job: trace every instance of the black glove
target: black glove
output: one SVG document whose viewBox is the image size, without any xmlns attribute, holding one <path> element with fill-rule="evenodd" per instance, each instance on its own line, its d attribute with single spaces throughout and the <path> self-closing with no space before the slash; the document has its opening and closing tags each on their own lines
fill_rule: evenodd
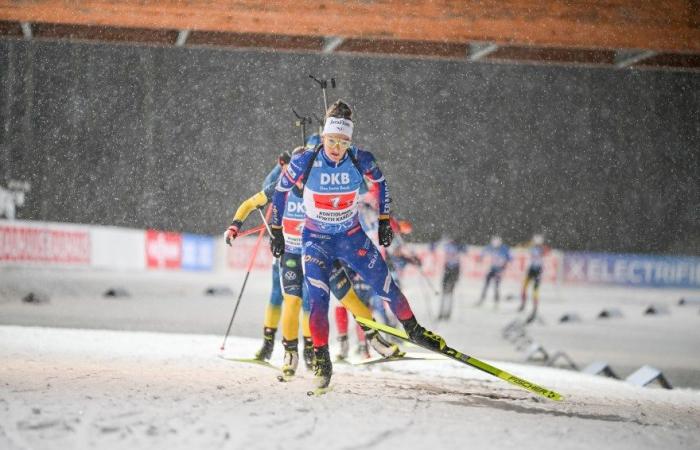
<svg viewBox="0 0 700 450">
<path fill-rule="evenodd" d="M 225 241 L 227 245 L 231 246 L 231 242 L 236 238 L 242 226 L 242 221 L 234 220 L 231 224 L 226 231 L 224 235 L 225 237 Z"/>
<path fill-rule="evenodd" d="M 380 245 L 387 247 L 391 244 L 394 236 L 393 231 L 390 224 L 390 219 L 380 219 L 379 222 L 378 237 Z"/>
<path fill-rule="evenodd" d="M 271 227 L 272 236 L 271 237 L 270 246 L 273 257 L 279 257 L 283 255 L 285 250 L 285 240 L 283 234 L 282 228 Z"/>
</svg>

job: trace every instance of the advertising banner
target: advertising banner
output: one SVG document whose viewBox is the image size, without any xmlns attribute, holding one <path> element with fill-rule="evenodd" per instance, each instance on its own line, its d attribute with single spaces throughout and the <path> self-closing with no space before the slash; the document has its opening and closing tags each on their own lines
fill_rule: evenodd
<svg viewBox="0 0 700 450">
<path fill-rule="evenodd" d="M 86 229 L 69 227 L 44 223 L 36 225 L 25 222 L 18 222 L 4 221 L 0 225 L 0 262 L 13 264 L 20 263 L 34 263 L 44 265 L 86 266 L 90 264 L 91 250 L 90 232 Z"/>
<path fill-rule="evenodd" d="M 214 263 L 214 238 L 209 236 L 205 236 L 190 234 L 182 234 L 182 269 L 196 271 L 212 271 Z"/>
<path fill-rule="evenodd" d="M 180 269 L 182 261 L 182 237 L 179 233 L 169 232 L 164 232 L 153 230 L 146 230 L 146 263 L 148 268 L 155 269 Z"/>
<path fill-rule="evenodd" d="M 226 268 L 233 270 L 246 270 L 248 266 L 258 235 L 254 235 L 248 236 L 234 240 L 231 247 L 226 246 Z M 264 237 L 261 242 L 253 265 L 252 270 L 270 270 L 273 259 L 270 250 L 269 238 Z"/>
<path fill-rule="evenodd" d="M 700 288 L 700 258 L 688 257 L 677 257 L 625 254 L 588 253 L 583 252 L 566 252 L 564 260 L 564 281 L 576 283 L 614 284 L 632 286 L 672 287 L 685 288 Z"/>
</svg>

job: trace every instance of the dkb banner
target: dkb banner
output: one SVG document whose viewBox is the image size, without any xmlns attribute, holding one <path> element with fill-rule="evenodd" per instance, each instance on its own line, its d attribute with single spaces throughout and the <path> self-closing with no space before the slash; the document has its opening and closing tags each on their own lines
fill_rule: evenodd
<svg viewBox="0 0 700 450">
<path fill-rule="evenodd" d="M 696 288 L 700 289 L 700 258 L 690 257 L 676 257 L 624 254 L 566 252 L 564 258 L 564 282 L 604 283 L 634 286 Z"/>
</svg>

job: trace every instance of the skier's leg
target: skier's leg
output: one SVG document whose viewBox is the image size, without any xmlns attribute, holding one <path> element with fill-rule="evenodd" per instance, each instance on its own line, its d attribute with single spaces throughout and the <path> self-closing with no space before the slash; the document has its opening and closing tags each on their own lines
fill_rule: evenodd
<svg viewBox="0 0 700 450">
<path fill-rule="evenodd" d="M 443 317 L 446 321 L 450 319 L 453 306 L 454 292 L 457 280 L 459 276 L 459 267 L 455 268 L 453 267 L 449 269 L 449 275 L 446 286 L 445 285 L 447 295 L 446 295 L 444 307 Z"/>
<path fill-rule="evenodd" d="M 304 278 L 309 292 L 310 302 L 310 327 L 314 349 L 316 384 L 320 389 L 329 386 L 332 374 L 332 364 L 328 344 L 329 331 L 328 314 L 330 294 L 329 280 L 332 260 L 334 261 L 332 244 L 329 238 L 325 240 L 311 235 L 318 235 L 305 229 L 302 236 Z"/>
<path fill-rule="evenodd" d="M 282 327 L 283 343 L 285 350 L 284 363 L 282 368 L 285 375 L 294 375 L 298 365 L 298 350 L 299 316 L 302 305 L 302 288 L 303 276 L 300 255 L 289 253 L 285 253 L 280 260 L 280 267 L 284 302 L 282 310 Z"/>
<path fill-rule="evenodd" d="M 525 278 L 522 286 L 521 293 L 521 302 L 517 312 L 519 312 L 523 311 L 525 307 L 527 299 L 527 289 L 530 282 L 532 278 L 531 277 L 530 271 L 528 271 L 528 273 Z"/>
<path fill-rule="evenodd" d="M 368 359 L 370 356 L 368 348 L 367 339 L 365 332 L 360 324 L 356 322 L 356 332 L 358 343 L 357 354 Z"/>
<path fill-rule="evenodd" d="M 443 270 L 442 285 L 442 289 L 440 301 L 439 312 L 438 310 L 437 321 L 442 320 L 445 314 L 445 310 L 446 298 L 448 290 L 449 284 L 449 269 L 445 266 Z"/>
<path fill-rule="evenodd" d="M 405 320 L 412 317 L 413 313 L 409 304 L 405 297 L 401 292 L 391 276 L 385 262 L 381 257 L 380 252 L 359 226 L 346 233 L 338 243 L 338 258 L 361 276 L 364 281 L 372 287 L 376 294 L 382 297 L 384 301 L 388 301 L 392 310 L 399 320 Z M 361 248 L 368 250 L 360 255 L 357 250 Z"/>
<path fill-rule="evenodd" d="M 313 360 L 314 356 L 313 351 L 313 342 L 311 336 L 309 321 L 310 311 L 310 301 L 308 293 L 308 289 L 306 283 L 302 283 L 302 333 L 304 342 L 303 345 L 303 358 L 307 369 L 311 370 L 313 366 Z"/>
<path fill-rule="evenodd" d="M 528 323 L 534 321 L 536 317 L 538 309 L 539 299 L 539 288 L 541 275 L 541 271 L 537 271 L 534 278 L 533 289 L 533 309 L 527 321 Z"/>
<path fill-rule="evenodd" d="M 323 253 L 319 251 L 313 246 L 304 249 L 304 257 L 303 255 L 305 280 L 309 291 L 310 303 L 310 328 L 313 341 L 315 347 L 327 346 L 329 333 L 328 312 L 330 293 L 329 283 L 330 263 Z"/>
<path fill-rule="evenodd" d="M 344 360 L 348 358 L 349 352 L 348 329 L 348 316 L 346 308 L 340 304 L 335 307 L 335 319 L 338 336 L 337 339 L 340 347 L 339 352 L 336 357 L 339 360 Z"/>
<path fill-rule="evenodd" d="M 355 316 L 372 319 L 371 311 L 362 301 L 352 287 L 352 283 L 348 277 L 340 262 L 336 260 L 333 264 L 329 278 L 331 291 L 334 296 Z"/>
<path fill-rule="evenodd" d="M 331 271 L 330 280 L 331 291 L 336 298 L 340 299 L 341 303 L 352 313 L 354 317 L 373 319 L 370 308 L 361 300 L 354 288 L 350 277 L 357 276 L 351 268 L 343 266 L 337 259 Z M 359 328 L 358 331 L 358 340 L 361 344 L 367 340 L 377 352 L 384 356 L 392 356 L 401 352 L 397 345 L 393 345 L 383 339 L 379 333 L 375 330 Z M 341 342 L 341 354 L 343 349 L 347 349 L 347 334 Z M 347 317 L 345 315 L 345 333 L 347 333 Z M 347 351 L 344 356 L 347 357 Z"/>
<path fill-rule="evenodd" d="M 389 303 L 392 311 L 401 322 L 410 338 L 420 344 L 436 348 L 442 348 L 445 344 L 443 339 L 419 325 L 404 294 L 400 290 L 389 273 L 388 267 L 380 255 L 378 250 L 359 226 L 345 233 L 344 239 L 337 242 L 337 257 L 346 263 L 361 276 L 363 280 L 371 286 L 379 296 Z M 367 252 L 358 253 L 358 249 L 365 249 Z"/>
<path fill-rule="evenodd" d="M 499 271 L 494 277 L 494 299 L 495 305 L 493 306 L 497 308 L 500 297 L 500 285 L 502 273 L 502 271 Z"/>
<path fill-rule="evenodd" d="M 486 297 L 488 288 L 491 280 L 494 275 L 494 272 L 495 271 L 491 270 L 487 273 L 484 284 L 477 306 L 481 305 L 484 301 Z"/>
</svg>

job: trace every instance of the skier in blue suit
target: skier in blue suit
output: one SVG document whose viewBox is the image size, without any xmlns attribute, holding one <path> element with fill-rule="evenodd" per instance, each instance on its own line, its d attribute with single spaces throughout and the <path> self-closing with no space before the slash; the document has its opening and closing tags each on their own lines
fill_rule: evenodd
<svg viewBox="0 0 700 450">
<path fill-rule="evenodd" d="M 282 175 L 273 198 L 271 250 L 274 256 L 282 256 L 285 246 L 281 225 L 287 192 L 295 188 L 303 199 L 306 217 L 302 234 L 302 257 L 305 277 L 311 302 L 310 325 L 316 361 L 317 386 L 322 389 L 329 385 L 332 374 L 332 367 L 328 347 L 329 322 L 328 315 L 330 289 L 329 280 L 334 261 L 339 260 L 358 273 L 367 284 L 388 303 L 411 339 L 420 344 L 441 349 L 445 344 L 443 339 L 419 325 L 406 298 L 394 281 L 379 251 L 363 230 L 358 220 L 358 202 L 360 187 L 365 180 L 379 184 L 379 244 L 389 246 L 393 238 L 390 222 L 390 199 L 385 180 L 371 153 L 356 147 L 351 142 L 353 129 L 352 110 L 344 101 L 338 100 L 327 110 L 321 145 L 294 157 Z"/>
<path fill-rule="evenodd" d="M 512 259 L 510 249 L 506 244 L 504 244 L 499 236 L 494 236 L 489 245 L 484 248 L 480 256 L 480 259 L 487 257 L 490 259 L 490 269 L 486 276 L 484 286 L 479 301 L 477 305 L 481 305 L 484 302 L 489 284 L 493 279 L 494 283 L 494 307 L 497 307 L 500 295 L 499 289 L 502 275 L 507 265 Z"/>
</svg>

